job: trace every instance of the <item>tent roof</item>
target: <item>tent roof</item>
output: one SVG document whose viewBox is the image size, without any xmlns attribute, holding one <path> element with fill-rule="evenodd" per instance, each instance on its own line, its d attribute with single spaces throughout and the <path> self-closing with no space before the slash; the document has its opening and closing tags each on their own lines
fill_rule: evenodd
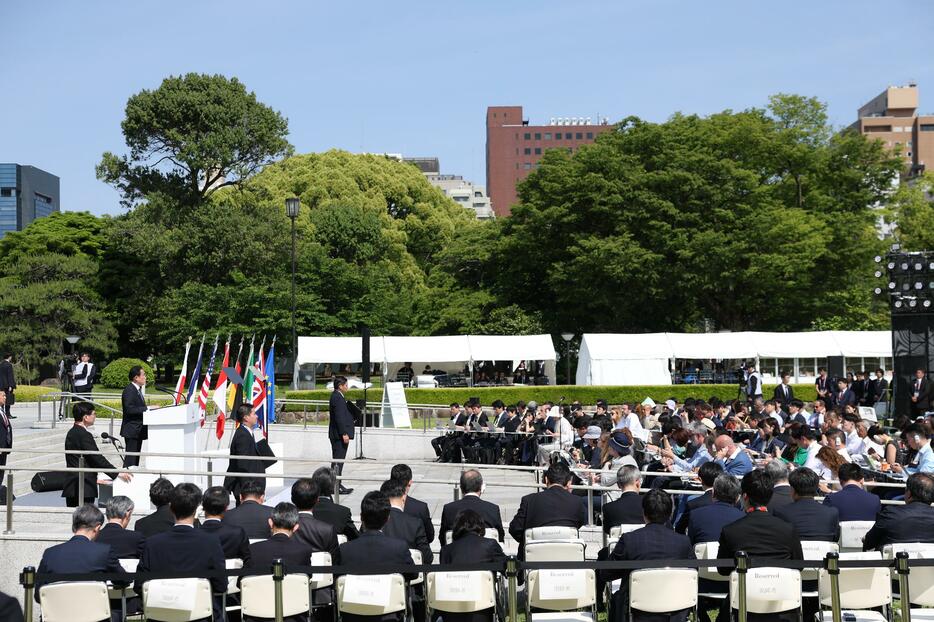
<svg viewBox="0 0 934 622">
<path fill-rule="evenodd" d="M 673 352 L 667 333 L 619 334 L 602 333 L 598 334 L 583 334 L 581 350 L 586 349 L 591 359 L 615 360 L 672 358 Z"/>
<path fill-rule="evenodd" d="M 298 349 L 297 364 L 318 363 L 362 363 L 362 343 L 360 337 L 303 337 L 298 337 Z M 370 344 L 370 355 L 371 361 L 378 362 L 384 360 L 384 350 L 383 337 L 371 337 Z"/>
<path fill-rule="evenodd" d="M 390 363 L 419 362 L 458 362 L 470 360 L 471 353 L 469 341 L 467 336 L 416 336 L 394 337 L 389 336 L 383 337 L 385 344 L 385 362 Z"/>
<path fill-rule="evenodd" d="M 811 332 L 791 332 L 787 333 L 769 332 L 756 332 L 746 333 L 754 344 L 759 357 L 791 358 L 800 357 L 822 357 L 839 355 L 839 348 L 830 331 L 815 331 Z"/>
<path fill-rule="evenodd" d="M 833 336 L 836 341 L 843 356 L 848 357 L 892 357 L 892 333 L 888 331 L 833 331 Z"/>
<path fill-rule="evenodd" d="M 754 358 L 757 354 L 755 346 L 749 338 L 749 333 L 667 333 L 675 358 L 688 359 L 714 358 L 721 359 L 735 359 Z"/>
<path fill-rule="evenodd" d="M 477 361 L 548 360 L 556 360 L 556 353 L 551 336 L 546 334 L 537 335 L 472 335 L 468 337 L 473 360 Z"/>
</svg>

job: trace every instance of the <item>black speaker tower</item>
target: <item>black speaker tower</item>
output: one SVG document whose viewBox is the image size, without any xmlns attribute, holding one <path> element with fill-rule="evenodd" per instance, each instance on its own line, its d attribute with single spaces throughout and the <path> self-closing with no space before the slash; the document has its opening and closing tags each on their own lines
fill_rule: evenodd
<svg viewBox="0 0 934 622">
<path fill-rule="evenodd" d="M 363 442 L 364 432 L 368 426 L 375 426 L 375 421 L 370 421 L 370 415 L 367 408 L 367 385 L 370 380 L 370 328 L 366 325 L 360 325 L 361 343 L 361 377 L 364 384 L 364 396 L 362 400 L 357 403 L 362 413 L 359 429 L 356 459 L 361 460 L 369 459 L 364 454 Z M 376 413 L 374 419 L 378 417 L 380 413 Z"/>
</svg>

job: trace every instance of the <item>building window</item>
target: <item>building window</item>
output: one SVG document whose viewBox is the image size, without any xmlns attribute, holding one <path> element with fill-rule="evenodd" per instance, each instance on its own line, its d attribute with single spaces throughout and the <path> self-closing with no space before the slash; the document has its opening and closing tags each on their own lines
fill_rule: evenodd
<svg viewBox="0 0 934 622">
<path fill-rule="evenodd" d="M 526 140 L 530 140 L 531 138 L 531 133 L 524 133 L 524 139 Z"/>
<path fill-rule="evenodd" d="M 920 131 L 929 132 L 934 132 L 934 124 L 920 124 Z"/>
<path fill-rule="evenodd" d="M 552 134 L 550 133 L 545 133 L 544 135 L 544 139 L 547 140 L 551 140 L 552 138 Z"/>
<path fill-rule="evenodd" d="M 541 133 L 535 133 L 535 140 L 541 140 Z"/>
<path fill-rule="evenodd" d="M 583 135 L 581 132 L 577 132 L 576 135 L 576 139 L 579 140 L 583 139 Z"/>
<path fill-rule="evenodd" d="M 527 148 L 529 147 L 525 148 L 524 149 L 524 155 L 530 155 L 531 153 L 531 148 Z"/>
<path fill-rule="evenodd" d="M 531 168 L 531 163 L 527 162 L 525 163 L 524 164 L 524 169 L 526 170 L 530 170 Z"/>
<path fill-rule="evenodd" d="M 541 148 L 537 147 L 536 147 L 534 151 L 535 155 L 541 155 L 542 151 Z"/>
<path fill-rule="evenodd" d="M 7 197 L 11 197 L 12 195 L 12 188 L 3 188 L 1 189 L 0 190 L 0 196 Z"/>
<path fill-rule="evenodd" d="M 586 134 L 586 138 L 589 139 L 593 139 L 593 133 L 591 132 L 587 132 Z"/>
</svg>

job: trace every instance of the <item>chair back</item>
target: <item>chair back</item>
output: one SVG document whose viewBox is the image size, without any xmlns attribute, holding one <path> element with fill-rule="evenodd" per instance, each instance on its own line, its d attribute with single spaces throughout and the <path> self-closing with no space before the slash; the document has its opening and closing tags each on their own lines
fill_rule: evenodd
<svg viewBox="0 0 934 622">
<path fill-rule="evenodd" d="M 717 559 L 719 547 L 719 542 L 714 541 L 695 544 L 694 548 L 696 559 Z M 712 581 L 727 582 L 730 580 L 729 576 L 722 575 L 718 572 L 716 567 L 702 567 L 698 569 L 698 578 Z"/>
<path fill-rule="evenodd" d="M 631 573 L 629 579 L 629 589 L 630 609 L 648 613 L 671 613 L 695 607 L 698 599 L 698 574 L 696 569 L 672 568 L 637 570 Z"/>
<path fill-rule="evenodd" d="M 578 529 L 573 527 L 563 526 L 543 526 L 525 530 L 525 543 L 544 540 L 576 540 L 579 536 Z"/>
<path fill-rule="evenodd" d="M 422 554 L 420 550 L 416 549 L 409 549 L 409 552 L 415 566 L 416 565 L 421 565 L 423 562 Z M 423 583 L 424 579 L 424 575 L 420 572 L 417 577 L 409 582 L 410 585 L 419 585 Z"/>
<path fill-rule="evenodd" d="M 275 618 L 275 587 L 272 575 L 245 576 L 241 582 L 241 610 L 243 615 L 258 618 Z M 283 616 L 307 615 L 309 608 L 309 582 L 308 575 L 298 573 L 284 575 L 282 587 L 283 599 Z"/>
<path fill-rule="evenodd" d="M 921 607 L 934 607 L 934 567 L 928 566 L 919 566 L 911 567 L 909 562 L 909 572 L 908 576 L 909 592 L 911 604 Z M 889 559 L 893 559 L 897 553 L 904 551 L 909 553 L 909 559 L 934 559 L 934 544 L 928 543 L 898 543 L 896 544 L 886 545 L 883 549 L 884 556 Z"/>
<path fill-rule="evenodd" d="M 160 622 L 187 622 L 213 617 L 211 586 L 208 580 L 199 578 L 187 578 L 185 579 L 164 579 L 147 581 L 143 585 L 143 606 L 145 619 Z"/>
<path fill-rule="evenodd" d="M 862 551 L 863 539 L 868 531 L 873 527 L 875 521 L 840 521 L 840 551 Z"/>
<path fill-rule="evenodd" d="M 484 537 L 489 539 L 498 540 L 499 534 L 497 530 L 493 528 L 486 528 L 484 531 Z"/>
<path fill-rule="evenodd" d="M 644 522 L 635 524 L 624 524 L 615 526 L 610 529 L 609 538 L 618 540 L 622 534 L 628 533 L 639 529 L 645 526 Z"/>
<path fill-rule="evenodd" d="M 316 573 L 311 575 L 309 579 L 310 589 L 314 590 L 332 586 L 333 584 L 333 574 Z M 332 558 L 330 553 L 326 552 L 313 552 L 311 558 L 311 566 L 328 566 L 332 565 Z"/>
<path fill-rule="evenodd" d="M 821 562 L 815 565 L 815 568 L 802 570 L 801 581 L 814 581 L 818 579 L 818 569 L 821 565 L 827 554 L 831 552 L 839 552 L 839 544 L 831 542 L 807 540 L 809 541 L 801 541 L 803 556 L 804 560 Z"/>
<path fill-rule="evenodd" d="M 348 539 L 346 535 L 342 534 L 337 534 L 337 539 L 339 546 L 348 542 Z"/>
<path fill-rule="evenodd" d="M 259 542 L 263 542 L 267 540 L 266 538 L 250 538 L 249 540 L 249 544 L 254 544 Z"/>
<path fill-rule="evenodd" d="M 595 573 L 593 569 L 560 569 L 556 570 L 531 570 L 528 577 L 528 603 L 531 607 L 554 611 L 568 611 L 594 606 L 596 602 L 596 592 Z"/>
<path fill-rule="evenodd" d="M 119 562 L 124 571 L 131 574 L 136 572 L 139 562 L 139 558 L 119 558 Z"/>
<path fill-rule="evenodd" d="M 761 614 L 773 614 L 800 609 L 802 600 L 801 593 L 801 575 L 799 571 L 785 568 L 767 567 L 749 569 L 746 575 L 747 612 Z M 730 576 L 730 598 L 731 608 L 739 610 L 738 585 L 738 574 L 734 571 Z"/>
<path fill-rule="evenodd" d="M 102 620 L 109 620 L 111 616 L 110 604 L 107 585 L 103 582 L 64 582 L 49 584 L 42 586 L 39 591 L 39 596 L 42 613 L 42 619 L 46 622 L 98 622 Z"/>
<path fill-rule="evenodd" d="M 107 581 L 109 598 L 113 600 L 121 599 L 125 596 L 128 598 L 136 596 L 132 584 L 124 588 L 114 588 L 111 582 Z M 118 561 L 125 572 L 132 574 L 136 572 L 140 560 L 136 558 L 120 558 Z"/>
<path fill-rule="evenodd" d="M 569 561 L 582 562 L 585 558 L 585 543 L 581 540 L 574 540 L 570 541 L 535 541 L 525 544 L 524 548 L 526 561 Z"/>
<path fill-rule="evenodd" d="M 337 588 L 338 610 L 342 613 L 373 616 L 381 616 L 406 610 L 406 591 L 404 579 L 401 574 L 390 574 L 386 575 L 345 575 L 337 578 Z"/>
<path fill-rule="evenodd" d="M 426 599 L 430 610 L 452 613 L 471 613 L 493 608 L 495 604 L 495 594 L 493 573 L 488 571 L 476 571 L 472 572 L 432 572 L 427 574 L 426 583 Z"/>
<path fill-rule="evenodd" d="M 243 568 L 243 559 L 238 558 L 225 559 L 225 567 L 229 570 L 238 569 L 238 570 Z M 228 581 L 227 594 L 235 594 L 239 592 L 238 581 L 238 576 L 229 576 Z"/>
<path fill-rule="evenodd" d="M 889 568 L 840 568 L 839 580 L 840 606 L 845 609 L 868 609 L 891 605 L 891 574 Z M 830 576 L 826 569 L 820 569 L 819 574 L 819 597 L 821 605 L 831 607 Z"/>
</svg>

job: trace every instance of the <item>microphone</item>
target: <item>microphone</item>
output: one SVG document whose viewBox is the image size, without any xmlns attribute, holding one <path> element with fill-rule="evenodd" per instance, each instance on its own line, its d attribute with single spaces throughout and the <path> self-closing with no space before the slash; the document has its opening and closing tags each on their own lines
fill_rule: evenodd
<svg viewBox="0 0 934 622">
<path fill-rule="evenodd" d="M 185 400 L 185 394 L 177 392 L 173 389 L 169 389 L 169 388 L 157 385 L 153 385 L 156 390 L 165 393 L 169 394 L 176 398 L 181 397 L 184 402 Z"/>
<path fill-rule="evenodd" d="M 113 444 L 120 444 L 121 442 L 119 439 L 110 435 L 106 432 L 102 432 L 100 436 L 102 440 L 107 441 Z"/>
</svg>

